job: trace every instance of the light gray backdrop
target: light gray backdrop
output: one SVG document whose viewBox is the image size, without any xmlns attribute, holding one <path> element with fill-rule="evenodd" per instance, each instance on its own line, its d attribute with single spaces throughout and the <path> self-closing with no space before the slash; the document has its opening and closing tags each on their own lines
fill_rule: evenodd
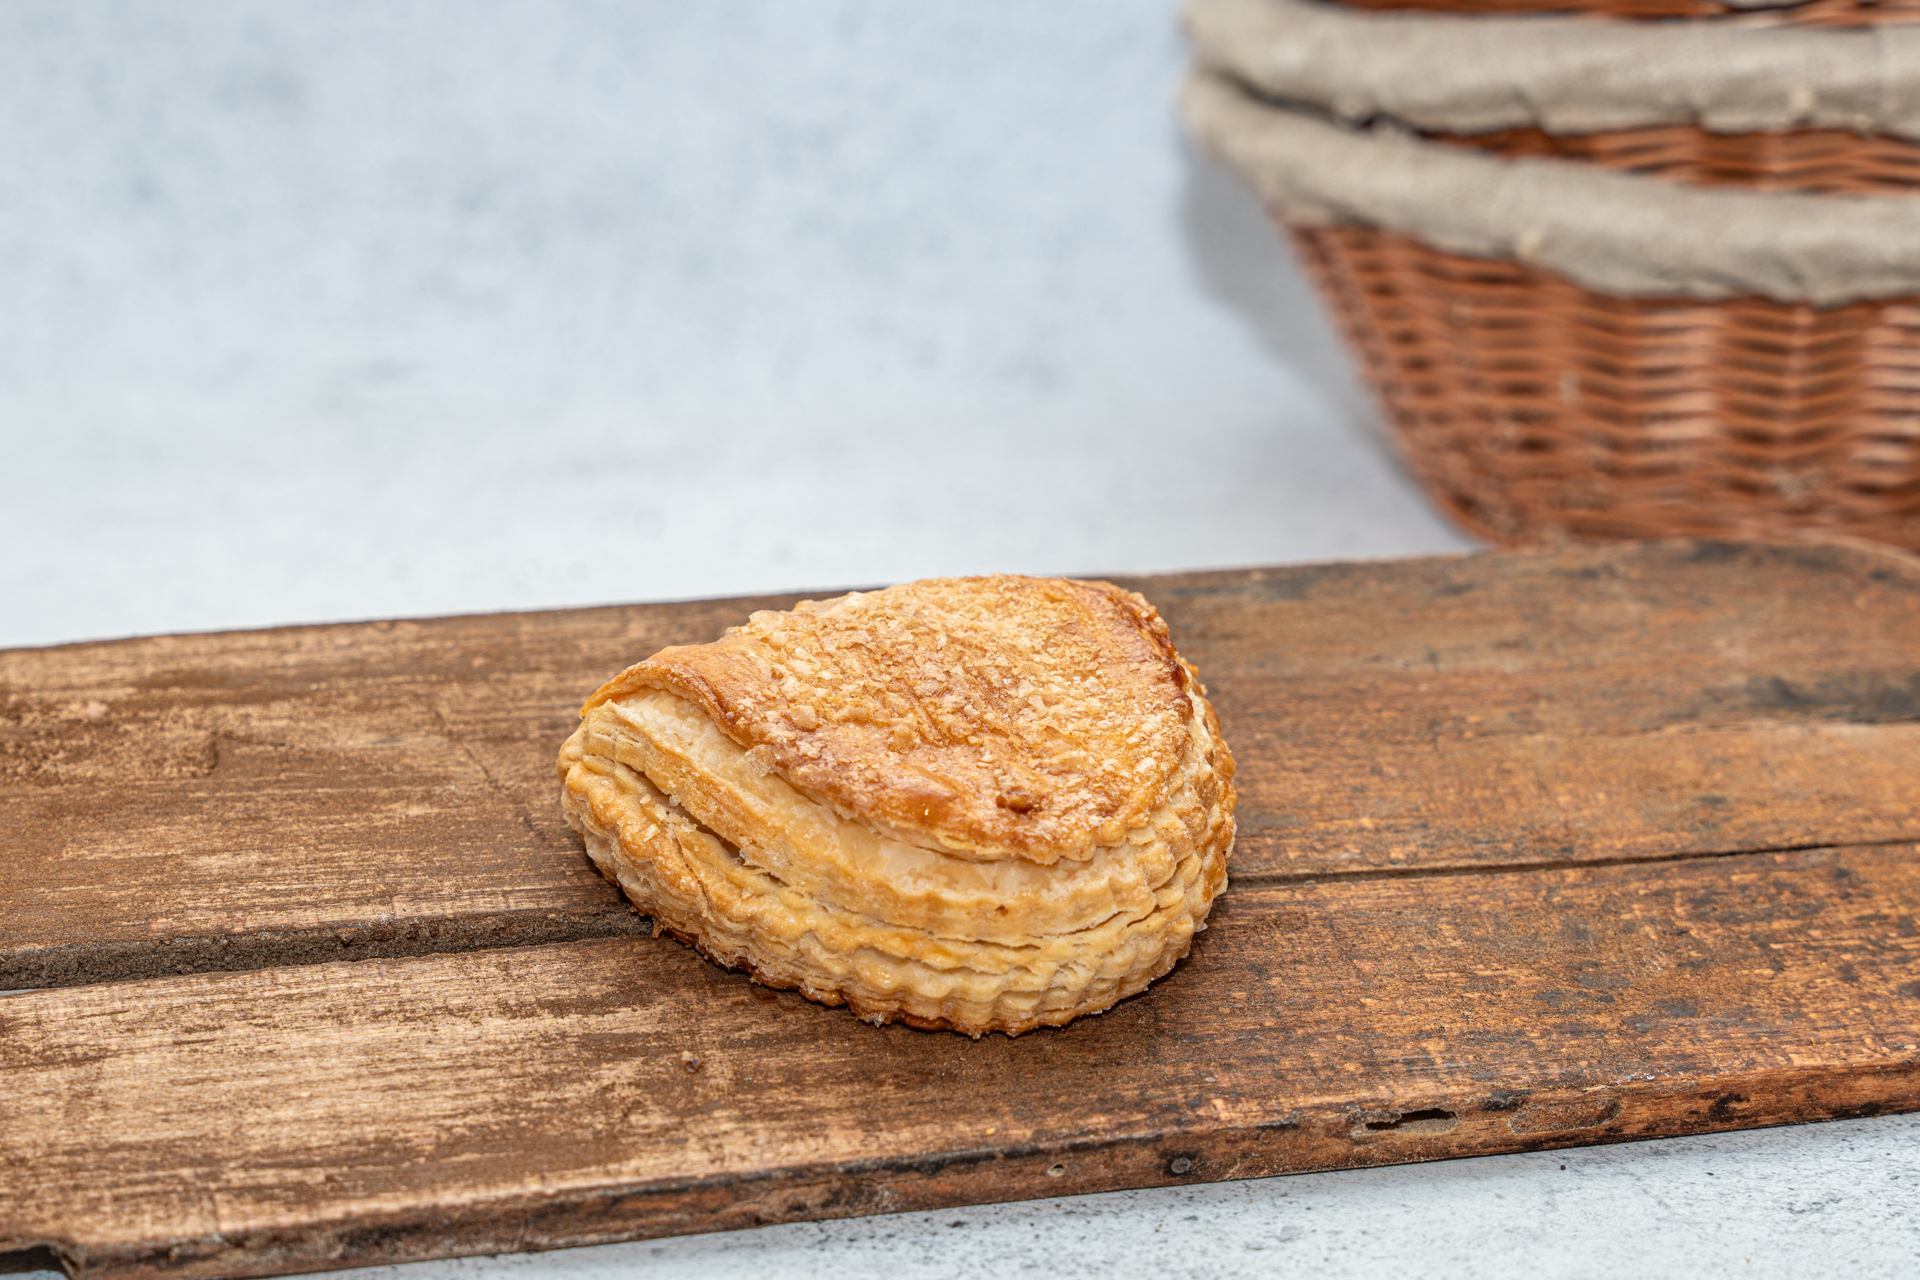
<svg viewBox="0 0 1920 1280">
<path fill-rule="evenodd" d="M 1167 1 L 883 3 L 124 3 L 12 0 L 0 20 L 0 644 L 368 616 L 516 608 L 888 581 L 964 571 L 1122 572 L 1466 549 L 1393 466 L 1342 356 L 1259 210 L 1182 145 L 1170 110 L 1183 56 Z M 411 1269 L 407 1280 L 446 1276 L 787 1275 L 1103 1274 L 1123 1266 L 1167 1276 L 1261 1274 L 1910 1274 L 1920 1267 L 1920 1123 L 1895 1119 L 1723 1138 L 975 1210 Z"/>
<path fill-rule="evenodd" d="M 963 570 L 1120 571 L 1461 549 L 1369 437 L 1349 372 L 1252 202 L 1183 149 L 1169 108 L 1182 54 L 1169 12 L 1155 0 L 1132 4 L 12 4 L 0 16 L 0 406 L 8 448 L 0 643 L 371 615 L 494 609 L 894 580 Z"/>
</svg>

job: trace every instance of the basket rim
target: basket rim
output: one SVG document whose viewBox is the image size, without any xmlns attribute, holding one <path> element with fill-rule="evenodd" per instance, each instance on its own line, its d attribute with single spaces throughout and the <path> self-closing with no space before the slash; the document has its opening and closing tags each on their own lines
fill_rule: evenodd
<svg viewBox="0 0 1920 1280">
<path fill-rule="evenodd" d="M 1920 139 L 1920 27 L 1893 25 L 1841 30 L 1749 25 L 1738 19 L 1653 23 L 1556 14 L 1468 16 L 1452 13 L 1367 10 L 1318 0 L 1185 0 L 1181 17 L 1197 59 L 1263 96 L 1316 108 L 1348 122 L 1390 117 L 1422 129 L 1468 134 L 1531 124 L 1552 133 L 1581 133 L 1685 122 L 1724 134 L 1826 127 Z"/>
<path fill-rule="evenodd" d="M 1779 25 L 1849 28 L 1920 21 L 1920 6 L 1909 0 L 1667 0 L 1491 0 L 1329 0 L 1344 6 L 1373 12 L 1446 13 L 1467 16 L 1565 15 L 1653 23 L 1687 20 L 1724 21 L 1740 19 Z"/>
<path fill-rule="evenodd" d="M 1590 288 L 1624 297 L 1680 296 L 1711 300 L 1748 294 L 1813 305 L 1920 294 L 1920 202 L 1908 195 L 1833 195 L 1703 187 L 1555 158 L 1504 158 L 1390 129 L 1354 129 L 1313 113 L 1266 103 L 1218 72 L 1198 67 L 1182 89 L 1181 108 L 1188 130 L 1204 150 L 1240 176 L 1267 203 L 1292 221 L 1310 224 L 1359 224 L 1409 234 L 1442 250 L 1544 267 Z"/>
</svg>

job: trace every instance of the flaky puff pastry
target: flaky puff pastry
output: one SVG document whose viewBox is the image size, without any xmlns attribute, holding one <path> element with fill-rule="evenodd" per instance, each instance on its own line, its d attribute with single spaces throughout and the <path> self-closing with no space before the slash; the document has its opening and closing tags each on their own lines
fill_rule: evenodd
<svg viewBox="0 0 1920 1280">
<path fill-rule="evenodd" d="M 597 866 L 662 928 L 726 965 L 871 1020 L 979 1034 L 1061 1024 L 1138 992 L 1185 956 L 1223 884 L 1234 831 L 1233 762 L 1195 672 L 1176 655 L 1164 623 L 1144 598 L 1106 583 L 1002 576 L 920 582 L 759 614 L 710 645 L 670 647 L 625 671 L 593 694 L 559 757 L 564 812 Z"/>
</svg>

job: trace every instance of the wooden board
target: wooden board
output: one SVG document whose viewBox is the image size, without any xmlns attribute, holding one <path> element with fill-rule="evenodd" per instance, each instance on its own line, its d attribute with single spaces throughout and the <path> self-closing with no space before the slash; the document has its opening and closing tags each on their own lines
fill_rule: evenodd
<svg viewBox="0 0 1920 1280">
<path fill-rule="evenodd" d="M 658 644 L 708 637 L 762 600 L 137 640 L 0 654 L 0 982 L 45 988 L 0 999 L 0 1249 L 50 1245 L 81 1275 L 243 1275 L 578 1243 L 805 1218 L 1593 1142 L 1920 1108 L 1920 564 L 1870 547 L 1673 544 L 1140 579 L 1209 683 L 1241 765 L 1241 831 L 1232 887 L 1189 961 L 1145 995 L 1059 1031 L 980 1041 L 867 1025 L 725 973 L 648 930 L 594 878 L 555 812 L 551 757 L 585 691 Z"/>
</svg>

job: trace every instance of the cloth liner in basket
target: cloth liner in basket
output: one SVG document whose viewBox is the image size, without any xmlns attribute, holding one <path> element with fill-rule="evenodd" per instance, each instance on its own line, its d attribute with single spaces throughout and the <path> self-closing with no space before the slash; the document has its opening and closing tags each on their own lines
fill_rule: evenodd
<svg viewBox="0 0 1920 1280">
<path fill-rule="evenodd" d="M 1242 176 L 1287 228 L 1373 382 L 1409 466 L 1441 506 L 1472 531 L 1504 543 L 1583 537 L 1770 534 L 1810 527 L 1920 547 L 1920 144 L 1920 27 L 1821 30 L 1735 21 L 1641 23 L 1547 16 L 1513 18 L 1374 13 L 1310 0 L 1192 0 L 1185 15 L 1199 63 L 1183 94 L 1183 116 L 1199 144 Z"/>
</svg>

